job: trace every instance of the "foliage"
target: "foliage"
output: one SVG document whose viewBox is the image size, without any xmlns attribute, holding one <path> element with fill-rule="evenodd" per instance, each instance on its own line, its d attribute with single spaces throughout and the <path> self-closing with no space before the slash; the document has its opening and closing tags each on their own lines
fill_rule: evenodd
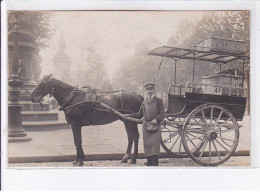
<svg viewBox="0 0 260 194">
<path fill-rule="evenodd" d="M 50 25 L 50 20 L 52 16 L 51 12 L 45 11 L 10 11 L 8 14 L 8 31 L 12 31 L 14 23 L 14 15 L 18 15 L 18 19 L 21 23 L 25 23 L 29 27 L 30 31 L 33 35 L 33 41 L 32 41 L 34 45 L 37 49 L 41 49 L 46 47 L 48 46 L 48 42 L 50 39 L 53 32 Z"/>
<path fill-rule="evenodd" d="M 8 30 L 9 32 L 13 29 L 14 25 L 14 16 L 16 15 L 19 21 L 19 22 L 28 27 L 30 31 L 32 34 L 32 43 L 35 47 L 36 49 L 33 58 L 33 71 L 34 79 L 38 79 L 38 78 L 40 74 L 40 64 L 41 60 L 39 56 L 39 51 L 42 49 L 47 47 L 52 34 L 54 29 L 51 27 L 50 22 L 52 16 L 51 12 L 47 11 L 9 11 L 8 14 Z"/>
<path fill-rule="evenodd" d="M 227 39 L 240 40 L 244 40 L 246 43 L 246 52 L 249 53 L 250 43 L 250 34 L 249 11 L 226 11 L 224 12 L 205 12 L 202 17 L 202 19 L 197 22 L 193 23 L 187 20 L 181 22 L 178 28 L 176 33 L 168 41 L 169 45 L 181 47 L 186 48 L 193 48 L 199 41 L 204 39 L 208 37 L 215 37 Z M 204 75 L 210 74 L 214 72 L 219 71 L 218 65 L 199 62 L 199 69 L 195 67 L 195 80 L 197 80 Z M 239 66 L 242 70 L 242 61 L 236 61 L 223 66 L 221 68 L 226 69 Z M 185 75 L 190 75 L 187 68 L 182 68 L 184 62 L 179 63 L 180 71 L 184 72 L 186 71 Z M 249 68 L 249 63 L 247 63 L 245 68 Z"/>
<path fill-rule="evenodd" d="M 226 11 L 222 12 L 205 12 L 200 20 L 196 22 L 192 22 L 188 20 L 181 21 L 176 32 L 168 40 L 167 45 L 171 46 L 187 48 L 193 48 L 196 43 L 208 37 L 216 37 L 228 39 L 232 39 L 245 40 L 247 52 L 249 52 L 249 40 L 250 36 L 249 25 L 249 12 L 245 11 Z M 174 79 L 174 61 L 169 59 L 164 59 L 157 80 L 157 70 L 160 63 L 160 57 L 147 56 L 146 54 L 151 50 L 162 45 L 160 41 L 154 38 L 150 38 L 140 42 L 136 47 L 134 54 L 130 57 L 121 62 L 122 64 L 120 68 L 112 80 L 115 88 L 122 88 L 141 93 L 140 88 L 147 82 L 153 82 L 159 84 L 160 89 L 164 85 L 164 92 Z M 191 80 L 192 74 L 192 61 L 187 60 L 183 60 L 177 63 L 177 76 L 176 80 L 178 84 L 184 85 L 187 81 Z M 219 65 L 199 62 L 201 64 L 195 66 L 195 81 L 197 81 L 204 75 L 210 74 L 219 71 Z M 229 68 L 233 65 L 238 65 L 237 62 L 229 66 L 225 66 L 225 68 Z"/>
<path fill-rule="evenodd" d="M 142 41 L 136 46 L 134 54 L 130 57 L 125 59 L 120 63 L 122 64 L 115 75 L 112 80 L 113 84 L 116 89 L 124 89 L 141 93 L 143 85 L 148 82 L 155 82 L 156 80 L 156 74 L 158 66 L 159 61 L 158 58 L 150 57 L 152 56 L 147 56 L 147 53 L 152 49 L 161 45 L 159 41 L 154 38 L 150 38 Z"/>
<path fill-rule="evenodd" d="M 86 55 L 84 59 L 84 61 L 83 66 L 77 69 L 73 76 L 77 76 L 72 80 L 76 80 L 77 83 L 73 83 L 75 84 L 80 83 L 84 86 L 90 86 L 94 88 L 99 89 L 102 91 L 110 91 L 112 90 L 112 86 L 110 83 L 109 78 L 107 74 L 105 63 L 102 61 L 101 57 L 92 46 L 85 48 L 83 45 L 82 49 L 82 53 L 83 51 Z"/>
<path fill-rule="evenodd" d="M 217 37 L 227 39 L 243 40 L 246 41 L 246 47 L 249 54 L 249 42 L 250 34 L 249 11 L 226 11 L 224 12 L 205 12 L 202 17 L 202 19 L 197 22 L 193 23 L 188 20 L 183 20 L 178 27 L 177 33 L 173 35 L 176 41 L 171 43 L 169 40 L 169 44 L 177 44 L 177 46 L 194 48 L 192 47 L 201 40 L 205 39 L 207 37 Z"/>
</svg>

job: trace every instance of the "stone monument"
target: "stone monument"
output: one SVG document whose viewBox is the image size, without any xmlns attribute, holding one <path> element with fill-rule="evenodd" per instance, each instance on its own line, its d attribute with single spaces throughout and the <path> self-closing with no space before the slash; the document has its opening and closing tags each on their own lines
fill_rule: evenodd
<svg viewBox="0 0 260 194">
<path fill-rule="evenodd" d="M 53 75 L 54 77 L 62 80 L 66 82 L 70 82 L 71 80 L 71 60 L 67 54 L 65 53 L 66 45 L 63 33 L 61 33 L 60 36 L 60 40 L 59 47 L 58 51 L 54 57 L 53 61 L 54 67 Z"/>
<path fill-rule="evenodd" d="M 8 41 L 8 48 L 9 68 L 9 72 L 12 73 L 11 68 L 13 67 L 9 64 L 15 64 L 13 60 L 17 60 L 19 64 L 19 67 L 17 67 L 17 74 L 22 78 L 20 86 L 21 92 L 19 99 L 22 106 L 21 119 L 23 128 L 27 131 L 51 130 L 58 129 L 66 129 L 70 126 L 64 121 L 59 121 L 58 111 L 50 111 L 50 104 L 43 101 L 43 108 L 37 103 L 32 103 L 30 95 L 32 91 L 36 84 L 33 78 L 33 58 L 36 53 L 36 49 L 34 43 L 33 34 L 31 33 L 29 19 L 21 16 L 19 26 L 16 27 L 19 34 L 19 41 L 17 42 L 18 48 L 17 55 L 17 59 L 13 56 L 15 56 L 13 49 L 15 46 L 15 41 L 12 41 L 14 37 L 13 32 L 9 32 Z M 11 79 L 12 77 L 10 74 L 9 76 Z"/>
<path fill-rule="evenodd" d="M 19 39 L 22 34 L 20 30 L 19 25 L 20 25 L 18 16 L 14 13 L 14 23 L 13 21 L 14 27 L 10 31 L 8 34 L 8 39 L 9 53 L 12 53 L 12 57 L 9 58 L 9 77 L 8 86 L 9 84 L 8 93 L 8 102 L 9 100 L 8 107 L 8 141 L 9 143 L 18 142 L 24 142 L 31 141 L 31 138 L 28 137 L 22 125 L 22 121 L 21 116 L 22 105 L 19 102 L 19 98 L 21 90 L 20 91 L 21 84 L 22 84 L 20 75 L 21 63 L 19 63 L 20 45 L 20 41 Z"/>
</svg>

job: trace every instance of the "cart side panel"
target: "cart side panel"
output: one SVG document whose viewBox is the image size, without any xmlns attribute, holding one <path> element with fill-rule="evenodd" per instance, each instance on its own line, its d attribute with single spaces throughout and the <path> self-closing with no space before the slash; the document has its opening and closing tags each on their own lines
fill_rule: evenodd
<svg viewBox="0 0 260 194">
<path fill-rule="evenodd" d="M 203 104 L 210 103 L 219 104 L 224 106 L 230 110 L 237 120 L 242 120 L 245 112 L 247 98 L 243 97 L 228 96 L 220 95 L 205 94 L 193 93 L 187 93 L 185 94 L 186 98 L 186 107 L 184 112 L 186 113 L 190 112 L 196 108 L 197 107 Z"/>
<path fill-rule="evenodd" d="M 184 95 L 178 95 L 172 94 L 168 94 L 168 106 L 167 113 L 170 114 L 174 114 L 181 113 L 185 106 L 185 99 Z"/>
</svg>

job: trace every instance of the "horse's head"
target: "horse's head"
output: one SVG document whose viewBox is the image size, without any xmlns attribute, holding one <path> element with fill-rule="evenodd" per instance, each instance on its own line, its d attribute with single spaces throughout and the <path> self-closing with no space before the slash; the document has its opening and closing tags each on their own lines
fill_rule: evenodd
<svg viewBox="0 0 260 194">
<path fill-rule="evenodd" d="M 42 78 L 37 84 L 31 94 L 31 98 L 32 102 L 41 102 L 44 96 L 48 95 L 46 94 L 52 93 L 52 87 L 50 83 L 50 79 L 52 75 L 52 74 L 48 75 L 47 75 Z"/>
</svg>

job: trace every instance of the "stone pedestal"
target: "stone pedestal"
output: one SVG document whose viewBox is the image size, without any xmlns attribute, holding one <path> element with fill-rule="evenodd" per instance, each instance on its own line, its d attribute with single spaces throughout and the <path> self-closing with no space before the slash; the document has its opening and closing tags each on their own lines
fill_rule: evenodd
<svg viewBox="0 0 260 194">
<path fill-rule="evenodd" d="M 21 91 L 20 92 L 21 80 L 19 74 L 19 68 L 20 70 L 19 61 L 19 49 L 18 40 L 20 32 L 19 29 L 19 24 L 18 17 L 16 14 L 14 17 L 14 26 L 11 32 L 9 32 L 9 40 L 12 40 L 13 43 L 11 49 L 9 49 L 13 51 L 12 63 L 9 63 L 10 70 L 10 74 L 8 83 L 9 87 L 8 92 L 9 96 L 8 97 L 9 100 L 8 105 L 8 142 L 20 142 L 29 141 L 32 139 L 28 137 L 22 125 L 21 112 L 22 107 L 20 103 L 19 102 L 19 95 Z"/>
<path fill-rule="evenodd" d="M 14 104 L 9 104 L 8 109 L 8 118 L 9 126 L 8 137 L 8 141 L 9 143 L 16 142 L 22 142 L 31 141 L 31 138 L 28 137 L 22 125 L 21 116 L 21 111 L 22 107 L 20 104 L 16 104 L 12 103 Z"/>
<path fill-rule="evenodd" d="M 47 103 L 43 103 L 43 107 L 38 104 L 31 102 L 31 91 L 35 88 L 36 84 L 33 78 L 33 57 L 37 54 L 34 42 L 33 35 L 30 30 L 30 24 L 28 18 L 20 17 L 19 12 L 15 13 L 16 20 L 14 21 L 15 30 L 10 31 L 8 34 L 8 48 L 9 70 L 9 104 L 8 108 L 9 130 L 8 134 L 9 138 L 9 142 L 19 142 L 32 140 L 26 136 L 26 131 L 52 130 L 59 129 L 67 129 L 71 127 L 65 121 L 59 121 L 58 112 L 50 111 L 50 105 Z"/>
</svg>

